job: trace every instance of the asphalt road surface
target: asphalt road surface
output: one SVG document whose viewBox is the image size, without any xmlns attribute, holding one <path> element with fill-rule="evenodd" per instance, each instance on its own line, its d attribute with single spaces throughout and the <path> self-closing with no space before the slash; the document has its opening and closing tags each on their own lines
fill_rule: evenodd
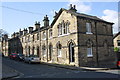
<svg viewBox="0 0 120 80">
<path fill-rule="evenodd" d="M 43 64 L 29 64 L 19 61 L 12 60 L 8 58 L 3 58 L 2 61 L 3 64 L 12 68 L 16 70 L 22 74 L 18 77 L 16 78 L 120 78 L 119 73 L 117 70 L 101 71 L 97 72 L 99 71 L 81 71 L 83 70 L 79 71 L 77 70 L 73 70 L 62 68 L 61 68 L 50 66 Z"/>
</svg>

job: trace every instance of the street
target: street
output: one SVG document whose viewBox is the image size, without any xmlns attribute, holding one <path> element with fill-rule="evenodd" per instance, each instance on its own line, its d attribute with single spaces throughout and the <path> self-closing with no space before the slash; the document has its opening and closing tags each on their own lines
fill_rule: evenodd
<svg viewBox="0 0 120 80">
<path fill-rule="evenodd" d="M 3 64 L 12 68 L 19 72 L 21 75 L 16 78 L 117 78 L 119 77 L 120 79 L 120 76 L 117 75 L 119 74 L 118 70 L 114 69 L 116 70 L 109 70 L 93 71 L 86 71 L 82 70 L 84 71 L 72 70 L 63 68 L 53 67 L 55 66 L 50 66 L 43 64 L 28 64 L 21 61 L 18 61 L 12 60 L 8 58 L 3 58 L 2 61 Z M 3 68 L 3 73 L 4 71 L 4 66 Z"/>
</svg>

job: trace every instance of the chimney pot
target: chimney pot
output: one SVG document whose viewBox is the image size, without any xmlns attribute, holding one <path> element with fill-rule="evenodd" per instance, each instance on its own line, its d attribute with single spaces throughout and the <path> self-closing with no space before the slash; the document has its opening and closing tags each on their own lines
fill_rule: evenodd
<svg viewBox="0 0 120 80">
<path fill-rule="evenodd" d="M 29 27 L 29 32 L 30 34 L 33 30 L 33 27 Z"/>
<path fill-rule="evenodd" d="M 70 9 L 72 9 L 72 4 L 70 4 Z"/>
<path fill-rule="evenodd" d="M 76 9 L 76 5 L 74 5 L 73 8 Z"/>
</svg>

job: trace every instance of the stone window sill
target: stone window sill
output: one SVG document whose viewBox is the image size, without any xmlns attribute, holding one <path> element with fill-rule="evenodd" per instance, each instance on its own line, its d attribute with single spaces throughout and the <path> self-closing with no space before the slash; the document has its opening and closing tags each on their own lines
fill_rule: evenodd
<svg viewBox="0 0 120 80">
<path fill-rule="evenodd" d="M 87 55 L 87 57 L 93 57 L 93 55 Z"/>
<path fill-rule="evenodd" d="M 58 57 L 62 57 L 60 54 Z"/>
<path fill-rule="evenodd" d="M 88 32 L 85 33 L 88 34 L 92 34 L 94 33 Z"/>
<path fill-rule="evenodd" d="M 59 35 L 58 37 L 66 36 L 70 34 L 71 33 L 66 33 L 68 34 Z"/>
</svg>

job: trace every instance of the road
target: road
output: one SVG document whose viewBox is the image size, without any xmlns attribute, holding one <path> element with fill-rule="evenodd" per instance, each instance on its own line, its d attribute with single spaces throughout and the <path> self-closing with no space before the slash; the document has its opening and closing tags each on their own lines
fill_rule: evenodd
<svg viewBox="0 0 120 80">
<path fill-rule="evenodd" d="M 8 58 L 3 58 L 2 61 L 3 64 L 12 68 L 16 70 L 21 73 L 21 76 L 17 77 L 20 78 L 117 78 L 119 77 L 120 79 L 120 76 L 117 75 L 119 74 L 118 70 L 113 70 L 97 71 L 83 71 L 73 70 L 62 68 L 55 67 L 43 64 L 28 64 L 23 62 L 12 60 Z"/>
</svg>

